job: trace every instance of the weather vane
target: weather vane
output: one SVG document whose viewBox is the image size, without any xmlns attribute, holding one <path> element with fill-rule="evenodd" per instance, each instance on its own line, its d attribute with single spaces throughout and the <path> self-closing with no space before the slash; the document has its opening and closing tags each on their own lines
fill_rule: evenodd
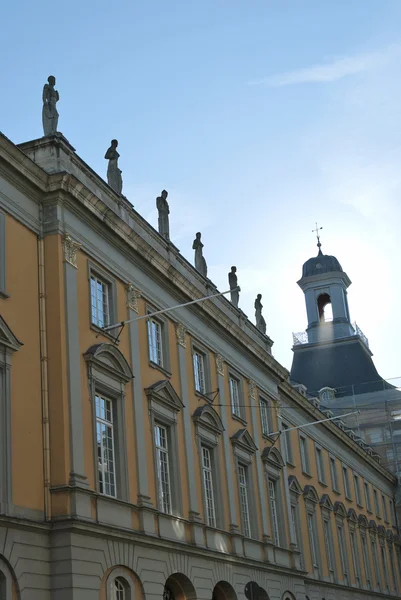
<svg viewBox="0 0 401 600">
<path fill-rule="evenodd" d="M 316 227 L 312 232 L 316 234 L 317 240 L 318 241 L 317 245 L 319 249 L 319 254 L 321 251 L 321 245 L 319 231 L 323 229 L 323 227 L 318 227 L 317 221 L 316 224 L 315 222 Z"/>
</svg>

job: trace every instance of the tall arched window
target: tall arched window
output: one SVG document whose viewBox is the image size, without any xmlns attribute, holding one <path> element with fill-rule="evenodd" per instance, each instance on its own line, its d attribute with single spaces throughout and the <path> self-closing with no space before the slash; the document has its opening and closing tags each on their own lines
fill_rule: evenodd
<svg viewBox="0 0 401 600">
<path fill-rule="evenodd" d="M 330 294 L 324 293 L 319 295 L 317 302 L 319 315 L 319 321 L 323 322 L 333 321 L 333 317 Z"/>
<path fill-rule="evenodd" d="M 115 592 L 115 600 L 126 600 L 126 595 L 125 590 L 126 592 L 126 587 L 123 582 L 120 578 L 116 578 L 114 582 Z"/>
</svg>

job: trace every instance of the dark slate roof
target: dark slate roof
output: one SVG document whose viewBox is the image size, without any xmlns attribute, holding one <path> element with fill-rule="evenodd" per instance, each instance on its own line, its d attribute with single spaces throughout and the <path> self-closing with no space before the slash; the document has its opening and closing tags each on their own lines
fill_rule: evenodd
<svg viewBox="0 0 401 600">
<path fill-rule="evenodd" d="M 365 350 L 363 345 L 359 339 L 346 341 L 340 340 L 341 344 L 334 342 L 328 345 L 310 345 L 309 347 L 295 346 L 290 378 L 295 383 L 300 383 L 306 386 L 308 395 L 316 395 L 319 390 L 326 386 L 336 389 L 336 397 L 362 394 L 394 388 L 380 377 L 372 360 Z"/>
<path fill-rule="evenodd" d="M 302 277 L 307 277 L 315 275 L 318 275 L 329 272 L 342 272 L 343 270 L 339 262 L 336 257 L 328 255 L 324 255 L 319 248 L 319 252 L 317 256 L 310 259 L 304 263 L 302 271 Z"/>
</svg>

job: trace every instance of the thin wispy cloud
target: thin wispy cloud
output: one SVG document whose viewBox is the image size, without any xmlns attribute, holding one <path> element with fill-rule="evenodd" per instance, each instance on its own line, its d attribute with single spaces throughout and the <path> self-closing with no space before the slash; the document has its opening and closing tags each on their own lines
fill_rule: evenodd
<svg viewBox="0 0 401 600">
<path fill-rule="evenodd" d="M 374 68 L 380 65 L 388 59 L 396 49 L 393 47 L 383 51 L 350 57 L 338 58 L 330 63 L 313 65 L 309 67 L 270 76 L 261 79 L 248 82 L 249 85 L 266 85 L 270 87 L 278 87 L 306 83 L 329 83 L 351 75 L 355 75 Z"/>
</svg>

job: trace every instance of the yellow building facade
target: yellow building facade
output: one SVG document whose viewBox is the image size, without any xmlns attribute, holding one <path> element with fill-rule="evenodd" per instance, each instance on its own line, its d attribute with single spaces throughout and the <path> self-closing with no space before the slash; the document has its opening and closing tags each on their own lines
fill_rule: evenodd
<svg viewBox="0 0 401 600">
<path fill-rule="evenodd" d="M 303 389 L 290 386 L 288 372 L 271 355 L 272 342 L 223 296 L 162 313 L 167 308 L 219 293 L 214 285 L 189 264 L 174 245 L 163 238 L 120 196 L 83 162 L 61 134 L 18 145 L 0 136 L 0 379 L 0 599 L 43 600 L 267 600 L 371 598 L 398 596 L 401 590 L 401 553 L 396 504 L 397 482 L 365 444 L 357 443 L 340 422 L 309 423 L 332 417 L 320 409 L 318 399 L 307 398 Z M 127 321 L 106 332 L 105 327 Z"/>
</svg>

